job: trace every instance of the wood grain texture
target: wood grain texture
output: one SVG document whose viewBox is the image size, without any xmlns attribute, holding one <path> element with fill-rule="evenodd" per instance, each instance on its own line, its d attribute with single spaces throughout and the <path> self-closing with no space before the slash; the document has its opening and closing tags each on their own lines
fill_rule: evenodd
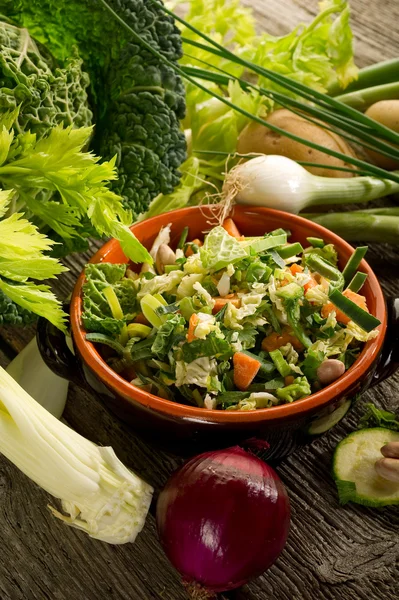
<svg viewBox="0 0 399 600">
<path fill-rule="evenodd" d="M 372 401 L 388 409 L 397 409 L 399 376 L 395 376 L 367 393 L 359 404 L 339 426 L 309 447 L 305 447 L 278 466 L 278 471 L 289 492 L 292 509 L 292 526 L 287 546 L 279 560 L 265 575 L 232 594 L 220 596 L 224 600 L 397 600 L 399 593 L 399 512 L 397 508 L 375 510 L 354 506 L 339 507 L 333 482 L 330 475 L 331 456 L 337 442 L 356 426 L 363 401 Z M 134 545 L 113 547 L 96 542 L 56 521 L 45 506 L 53 501 L 12 466 L 6 459 L 0 457 L 0 600 L 185 600 L 186 596 L 178 577 L 165 558 L 157 540 L 153 515 L 149 516 L 144 530 Z M 71 385 L 65 417 L 73 428 L 99 444 L 112 446 L 123 461 L 158 489 L 181 461 L 176 457 L 157 451 L 135 437 L 129 429 L 119 422 L 94 398 Z M 397 56 L 399 52 L 399 4 L 397 0 L 388 0 L 384 3 L 367 0 L 352 0 L 352 7 L 357 59 L 360 66 Z M 257 25 L 275 35 L 287 32 L 301 20 L 307 21 L 317 11 L 314 0 L 245 0 L 256 9 Z M 399 253 L 381 245 L 370 250 L 369 259 L 388 295 L 399 295 Z M 12 352 L 19 351 L 33 335 L 32 328 L 20 332 L 2 331 L 3 344 L 0 348 L 0 364 L 5 365 Z M 85 261 L 85 257 L 73 257 L 66 261 L 71 270 L 57 284 L 56 290 L 62 298 L 69 294 L 75 279 Z"/>
</svg>

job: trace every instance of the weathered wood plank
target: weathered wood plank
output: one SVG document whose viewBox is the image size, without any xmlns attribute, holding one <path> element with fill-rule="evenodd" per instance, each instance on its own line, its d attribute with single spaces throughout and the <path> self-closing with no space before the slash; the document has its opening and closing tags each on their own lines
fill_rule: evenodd
<svg viewBox="0 0 399 600">
<path fill-rule="evenodd" d="M 399 594 L 399 514 L 397 509 L 373 510 L 355 506 L 339 507 L 330 472 L 331 456 L 337 441 L 355 427 L 361 411 L 361 404 L 334 431 L 284 461 L 277 469 L 289 491 L 292 509 L 292 527 L 286 550 L 274 566 L 263 576 L 235 593 L 221 596 L 226 600 L 396 600 Z M 45 506 L 52 499 L 30 482 L 2 457 L 0 463 L 0 523 L 2 527 L 2 542 L 0 546 L 0 599 L 5 600 L 132 600 L 184 600 L 186 596 L 177 576 L 164 556 L 157 540 L 153 515 L 149 517 L 145 529 L 134 546 L 112 547 L 94 541 L 54 520 Z M 154 449 L 134 436 L 130 430 L 112 416 L 96 399 L 71 386 L 65 417 L 72 427 L 97 443 L 113 446 L 122 460 L 158 489 L 181 459 Z M 395 0 L 390 0 L 383 4 L 366 0 L 352 0 L 358 62 L 361 66 L 399 55 L 399 3 Z M 244 0 L 255 8 L 259 28 L 278 36 L 287 32 L 301 20 L 307 21 L 317 11 L 314 0 Z M 399 294 L 399 253 L 391 248 L 378 245 L 370 250 L 369 260 L 378 275 L 387 294 Z M 398 375 L 366 394 L 364 399 L 392 409 L 398 408 Z M 86 257 L 71 257 L 66 261 L 71 270 L 57 282 L 56 290 L 61 298 L 67 297 Z M 2 339 L 16 352 L 34 335 L 30 328 L 19 332 L 2 331 Z M 3 366 L 11 357 L 8 351 L 0 354 L 0 362 Z"/>
</svg>

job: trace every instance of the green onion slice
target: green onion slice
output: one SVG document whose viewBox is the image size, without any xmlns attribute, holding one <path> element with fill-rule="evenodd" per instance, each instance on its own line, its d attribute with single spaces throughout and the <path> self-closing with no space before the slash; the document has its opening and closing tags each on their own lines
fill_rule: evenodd
<svg viewBox="0 0 399 600">
<path fill-rule="evenodd" d="M 368 249 L 368 246 L 362 246 L 357 248 L 348 261 L 342 273 L 344 277 L 345 283 L 346 285 L 351 281 L 355 274 L 359 266 L 361 261 L 364 257 Z"/>
<path fill-rule="evenodd" d="M 283 356 L 280 350 L 276 349 L 276 350 L 270 352 L 269 354 L 276 368 L 283 378 L 291 374 L 291 369 L 288 363 Z"/>
<path fill-rule="evenodd" d="M 117 341 L 109 336 L 105 334 L 99 333 L 89 333 L 85 336 L 87 341 L 94 343 L 100 343 L 108 346 L 115 350 L 119 355 L 123 355 L 124 351 L 124 347 Z"/>
<path fill-rule="evenodd" d="M 325 278 L 329 279 L 333 283 L 332 287 L 342 289 L 344 285 L 344 281 L 343 274 L 335 267 L 330 263 L 317 254 L 309 252 L 305 258 L 306 265 L 313 271 L 315 271 Z"/>
<path fill-rule="evenodd" d="M 323 239 L 315 237 L 308 237 L 306 238 L 309 244 L 315 248 L 323 248 L 325 245 L 325 243 Z"/>
<path fill-rule="evenodd" d="M 381 321 L 366 311 L 361 308 L 355 303 L 344 295 L 339 290 L 335 289 L 330 293 L 329 297 L 332 303 L 356 324 L 367 332 L 371 332 L 375 328 L 380 325 Z"/>
<path fill-rule="evenodd" d="M 364 283 L 367 278 L 367 274 L 358 271 L 350 282 L 347 288 L 356 293 L 361 289 Z"/>
<path fill-rule="evenodd" d="M 301 253 L 303 252 L 303 248 L 301 244 L 298 242 L 294 242 L 296 243 L 289 244 L 283 247 L 279 248 L 276 249 L 281 258 L 286 259 Z"/>
<path fill-rule="evenodd" d="M 189 231 L 189 227 L 187 225 L 183 230 L 180 237 L 179 241 L 177 245 L 177 249 L 183 249 L 184 245 L 186 242 Z"/>
</svg>

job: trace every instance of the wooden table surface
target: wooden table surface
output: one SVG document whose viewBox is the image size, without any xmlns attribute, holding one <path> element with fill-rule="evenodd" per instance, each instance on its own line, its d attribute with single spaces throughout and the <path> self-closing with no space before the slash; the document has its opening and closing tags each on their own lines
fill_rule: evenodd
<svg viewBox="0 0 399 600">
<path fill-rule="evenodd" d="M 362 410 L 362 401 L 373 401 L 388 409 L 398 408 L 398 375 L 367 393 L 354 411 L 330 433 L 287 459 L 279 466 L 278 471 L 289 492 L 292 509 L 292 525 L 286 549 L 273 567 L 264 575 L 231 595 L 223 595 L 220 599 L 255 600 L 395 600 L 399 597 L 399 512 L 398 507 L 376 510 L 350 505 L 339 507 L 334 485 L 330 475 L 331 456 L 336 443 L 353 429 Z M 55 520 L 47 508 L 51 498 L 32 483 L 4 458 L 0 458 L 0 600 L 184 600 L 186 596 L 178 576 L 166 559 L 157 540 L 154 519 L 150 514 L 144 529 L 134 545 L 111 546 L 97 542 Z M 94 398 L 71 386 L 65 416 L 67 422 L 81 434 L 102 445 L 112 445 L 122 460 L 156 487 L 160 487 L 181 460 L 165 453 L 156 452 L 119 422 Z M 399 0 L 352 0 L 352 20 L 356 43 L 356 57 L 359 67 L 399 55 Z M 259 26 L 274 34 L 286 33 L 301 20 L 309 21 L 316 10 L 316 2 L 312 0 L 246 0 L 254 7 Z M 399 294 L 399 253 L 388 247 L 380 246 L 371 249 L 369 259 L 388 295 Z M 4 366 L 34 335 L 33 329 L 1 331 L 0 358 Z M 57 284 L 56 292 L 63 298 L 70 292 L 75 279 L 86 259 L 81 256 L 69 261 L 70 272 Z"/>
</svg>

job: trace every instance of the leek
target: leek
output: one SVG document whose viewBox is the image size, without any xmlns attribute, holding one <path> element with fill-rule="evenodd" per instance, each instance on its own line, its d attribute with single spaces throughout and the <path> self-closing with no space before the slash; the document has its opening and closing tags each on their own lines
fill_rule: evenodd
<svg viewBox="0 0 399 600">
<path fill-rule="evenodd" d="M 63 514 L 51 507 L 53 514 L 69 525 L 84 531 L 96 539 L 113 544 L 132 543 L 143 527 L 152 497 L 152 488 L 124 466 L 119 460 L 111 447 L 99 447 L 84 438 L 59 421 L 33 399 L 4 369 L 0 368 L 0 451 L 25 474 L 51 495 L 61 500 Z"/>
</svg>

